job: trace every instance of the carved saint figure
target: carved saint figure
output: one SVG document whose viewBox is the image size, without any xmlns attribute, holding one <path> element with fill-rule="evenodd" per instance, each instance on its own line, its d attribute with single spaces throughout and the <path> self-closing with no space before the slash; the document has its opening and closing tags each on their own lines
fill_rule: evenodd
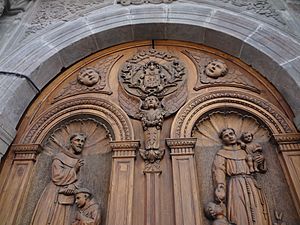
<svg viewBox="0 0 300 225">
<path fill-rule="evenodd" d="M 83 68 L 80 72 L 80 73 L 77 78 L 79 83 L 87 86 L 90 87 L 94 85 L 100 80 L 100 76 L 98 71 L 96 69 L 92 68 Z"/>
<path fill-rule="evenodd" d="M 86 188 L 81 188 L 76 191 L 76 198 L 75 202 L 77 206 L 78 209 L 75 220 L 72 224 L 73 225 L 100 225 L 101 221 L 100 208 L 99 206 L 94 199 L 90 191 Z"/>
<path fill-rule="evenodd" d="M 212 225 L 233 225 L 232 223 L 228 222 L 227 218 L 226 218 L 224 210 L 221 204 L 217 204 L 213 202 L 209 202 L 205 208 L 205 214 L 207 215 L 205 216 L 214 221 L 213 222 Z"/>
<path fill-rule="evenodd" d="M 221 131 L 220 136 L 223 142 L 223 148 L 218 151 L 214 159 L 212 172 L 215 185 L 215 195 L 216 201 L 223 203 L 227 202 L 227 216 L 229 221 L 238 225 L 272 225 L 270 215 L 265 197 L 261 189 L 252 175 L 247 161 L 247 152 L 241 148 L 237 141 L 237 137 L 233 128 L 227 128 Z"/>
<path fill-rule="evenodd" d="M 205 66 L 205 70 L 204 70 L 206 75 L 212 78 L 218 79 L 217 78 L 227 75 L 228 70 L 227 66 L 223 61 L 216 59 L 210 62 Z"/>
<path fill-rule="evenodd" d="M 73 134 L 70 138 L 70 145 L 68 149 L 61 149 L 59 153 L 54 156 L 52 163 L 52 171 L 51 182 L 47 186 L 43 192 L 36 207 L 32 218 L 31 225 L 65 225 L 70 224 L 70 220 L 71 208 L 74 203 L 75 199 L 74 197 L 76 189 L 78 188 L 78 176 L 77 174 L 84 163 L 83 159 L 80 159 L 79 155 L 80 155 L 83 149 L 87 137 L 83 134 Z"/>
<path fill-rule="evenodd" d="M 253 143 L 253 134 L 249 132 L 243 132 L 241 136 L 241 141 L 243 142 L 244 146 L 243 146 L 248 154 L 248 158 L 247 158 L 250 171 L 251 172 L 266 172 L 267 169 L 266 162 L 262 153 L 262 147 L 261 145 L 257 143 Z"/>
</svg>

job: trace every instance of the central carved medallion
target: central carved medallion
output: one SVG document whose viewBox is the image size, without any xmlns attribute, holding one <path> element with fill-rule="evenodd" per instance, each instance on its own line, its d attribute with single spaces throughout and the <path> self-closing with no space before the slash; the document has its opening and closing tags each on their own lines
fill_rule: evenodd
<svg viewBox="0 0 300 225">
<path fill-rule="evenodd" d="M 184 64 L 176 57 L 168 53 L 159 51 L 151 48 L 150 50 L 141 52 L 125 62 L 119 74 L 119 79 L 121 86 L 119 90 L 119 98 L 120 106 L 132 117 L 141 120 L 144 131 L 144 136 L 145 150 L 140 150 L 141 156 L 145 159 L 146 165 L 145 171 L 155 171 L 159 169 L 158 163 L 163 156 L 164 151 L 159 148 L 160 133 L 165 116 L 166 117 L 177 111 L 185 102 L 187 97 L 186 82 L 186 70 Z"/>
</svg>

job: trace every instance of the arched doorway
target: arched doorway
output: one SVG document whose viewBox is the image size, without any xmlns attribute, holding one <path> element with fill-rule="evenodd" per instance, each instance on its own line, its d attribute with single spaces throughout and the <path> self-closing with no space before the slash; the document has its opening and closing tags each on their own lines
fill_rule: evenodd
<svg viewBox="0 0 300 225">
<path fill-rule="evenodd" d="M 264 158 L 255 166 L 246 164 L 246 155 L 253 156 L 247 162 L 255 164 L 255 152 L 246 151 L 247 144 L 239 140 L 241 156 L 232 160 L 241 160 L 247 169 L 247 176 L 257 180 L 266 196 L 264 203 L 269 207 L 252 211 L 248 213 L 241 212 L 242 217 L 252 216 L 248 224 L 255 224 L 255 217 L 261 209 L 268 218 L 266 224 L 278 221 L 281 213 L 289 224 L 297 224 L 298 216 L 299 192 L 297 188 L 297 167 L 293 161 L 293 153 L 298 147 L 299 134 L 292 122 L 293 113 L 276 89 L 256 71 L 237 59 L 212 48 L 185 42 L 167 41 L 144 41 L 124 44 L 98 52 L 75 64 L 62 73 L 44 89 L 28 110 L 21 123 L 15 140 L 9 152 L 1 173 L 2 206 L 0 214 L 6 224 L 35 224 L 38 217 L 47 222 L 54 220 L 59 214 L 51 211 L 54 205 L 67 205 L 71 209 L 62 217 L 68 219 L 70 224 L 76 220 L 76 207 L 73 200 L 70 204 L 57 201 L 49 197 L 44 203 L 44 193 L 50 183 L 56 189 L 70 185 L 76 186 L 72 193 L 60 191 L 62 195 L 74 197 L 77 189 L 88 188 L 98 202 L 103 224 L 139 224 L 156 225 L 210 224 L 203 212 L 208 201 L 220 205 L 214 198 L 214 190 L 212 166 L 215 156 L 223 144 L 217 135 L 225 128 L 233 128 L 238 139 L 247 131 L 251 133 L 258 150 Z M 85 143 L 81 155 L 85 162 L 81 169 L 75 172 L 75 179 L 82 181 L 77 187 L 74 182 L 58 184 L 54 182 L 53 168 L 56 159 L 63 164 L 67 164 L 59 153 L 68 151 L 73 134 L 85 134 Z M 223 204 L 229 213 L 231 206 L 225 199 L 232 195 L 226 194 Z M 278 188 L 274 194 L 269 188 L 271 184 Z M 227 169 L 224 177 L 228 180 L 232 178 Z M 253 200 L 258 204 L 258 196 L 252 193 Z M 235 216 L 228 216 L 228 220 L 236 220 Z M 43 202 L 44 207 L 40 207 L 39 202 Z M 68 166 L 74 169 L 76 164 Z M 246 186 L 240 190 L 246 191 Z M 14 200 L 14 205 L 8 203 Z"/>
</svg>

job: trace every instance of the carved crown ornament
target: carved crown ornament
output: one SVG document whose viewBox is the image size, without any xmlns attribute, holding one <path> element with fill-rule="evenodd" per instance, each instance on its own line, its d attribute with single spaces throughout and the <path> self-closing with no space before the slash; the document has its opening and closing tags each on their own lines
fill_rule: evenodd
<svg viewBox="0 0 300 225">
<path fill-rule="evenodd" d="M 222 86 L 237 87 L 246 89 L 250 90 L 259 94 L 261 91 L 238 69 L 233 68 L 228 66 L 223 60 L 213 58 L 210 56 L 199 52 L 191 51 L 187 51 L 182 52 L 187 55 L 194 63 L 196 65 L 198 76 L 197 82 L 193 90 L 199 91 L 198 90 L 213 86 Z"/>
<path fill-rule="evenodd" d="M 72 96 L 80 94 L 89 93 L 100 93 L 109 95 L 113 93 L 112 92 L 107 81 L 108 75 L 112 67 L 115 63 L 118 60 L 123 56 L 118 55 L 116 56 L 111 56 L 101 59 L 95 64 L 85 66 L 81 68 L 75 72 L 73 78 L 54 98 L 53 103 Z"/>
<path fill-rule="evenodd" d="M 119 80 L 120 84 L 119 93 L 119 101 L 120 105 L 125 111 L 130 116 L 141 121 L 144 131 L 145 149 L 140 150 L 141 157 L 145 160 L 146 166 L 145 171 L 159 171 L 159 162 L 162 158 L 165 150 L 161 150 L 159 145 L 160 135 L 164 118 L 176 112 L 185 102 L 187 98 L 186 83 L 186 69 L 184 64 L 176 57 L 166 52 L 159 51 L 154 48 L 149 50 L 140 52 L 124 63 L 119 73 Z"/>
</svg>

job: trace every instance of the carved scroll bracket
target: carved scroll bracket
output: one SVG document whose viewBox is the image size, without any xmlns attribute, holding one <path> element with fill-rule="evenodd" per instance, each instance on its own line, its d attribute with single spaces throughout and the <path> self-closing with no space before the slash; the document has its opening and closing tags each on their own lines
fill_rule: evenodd
<svg viewBox="0 0 300 225">
<path fill-rule="evenodd" d="M 197 139 L 195 138 L 175 138 L 173 139 L 167 139 L 166 142 L 170 149 L 171 153 L 173 176 L 173 181 L 175 208 L 176 221 L 176 225 L 182 225 L 184 221 L 189 221 L 188 225 L 198 225 L 202 224 L 201 220 L 202 216 L 202 212 L 199 205 L 200 200 L 199 193 L 195 162 L 194 155 L 194 149 Z M 185 174 L 184 176 L 180 176 L 180 174 Z"/>
<path fill-rule="evenodd" d="M 13 144 L 12 147 L 13 152 L 15 153 L 14 157 L 14 161 L 25 161 L 29 160 L 36 161 L 36 160 L 37 155 L 41 152 L 42 148 L 41 145 L 37 144 Z"/>
</svg>

